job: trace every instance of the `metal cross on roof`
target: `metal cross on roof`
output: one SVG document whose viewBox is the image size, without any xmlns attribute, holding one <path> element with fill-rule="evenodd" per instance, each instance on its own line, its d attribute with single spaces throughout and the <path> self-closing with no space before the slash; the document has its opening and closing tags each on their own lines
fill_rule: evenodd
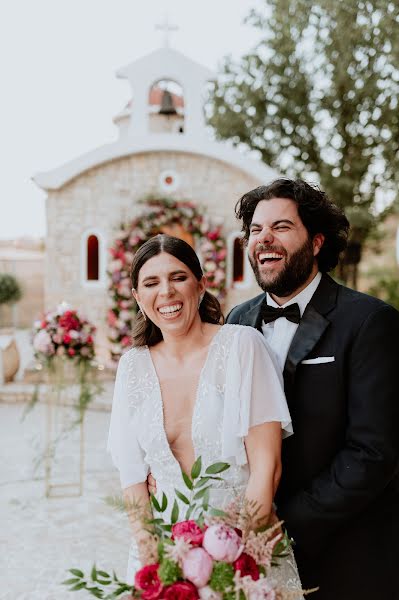
<svg viewBox="0 0 399 600">
<path fill-rule="evenodd" d="M 172 25 L 169 21 L 169 18 L 167 14 L 165 14 L 162 22 L 158 24 L 156 24 L 156 30 L 159 30 L 164 32 L 163 46 L 167 48 L 170 46 L 170 41 L 169 36 L 170 32 L 176 31 L 180 28 L 176 25 Z"/>
</svg>

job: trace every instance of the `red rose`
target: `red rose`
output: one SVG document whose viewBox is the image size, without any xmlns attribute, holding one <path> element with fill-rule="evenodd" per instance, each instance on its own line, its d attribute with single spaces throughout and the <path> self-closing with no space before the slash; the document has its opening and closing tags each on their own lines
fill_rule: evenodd
<svg viewBox="0 0 399 600">
<path fill-rule="evenodd" d="M 72 339 L 70 335 L 69 334 L 65 334 L 63 338 L 63 342 L 67 344 L 69 344 L 70 343 Z"/>
<path fill-rule="evenodd" d="M 203 541 L 204 532 L 197 524 L 194 520 L 190 520 L 186 521 L 180 522 L 172 526 L 172 534 L 173 538 L 181 538 L 195 546 L 201 546 Z"/>
<path fill-rule="evenodd" d="M 93 343 L 93 339 L 91 335 L 89 335 L 86 341 L 87 344 L 91 344 Z"/>
<path fill-rule="evenodd" d="M 68 354 L 71 356 L 73 356 L 77 353 L 76 352 L 73 348 L 69 348 L 68 350 Z"/>
<path fill-rule="evenodd" d="M 163 595 L 163 600 L 194 600 L 200 598 L 196 587 L 190 582 L 183 581 L 179 581 L 165 588 Z"/>
<path fill-rule="evenodd" d="M 134 583 L 135 587 L 142 591 L 141 598 L 144 600 L 157 600 L 161 596 L 163 588 L 162 584 L 158 576 L 159 563 L 145 566 L 136 573 Z"/>
<path fill-rule="evenodd" d="M 122 346 L 129 346 L 131 344 L 131 340 L 129 336 L 124 336 L 121 341 Z"/>
<path fill-rule="evenodd" d="M 47 322 L 46 320 L 42 320 L 41 324 L 41 328 L 43 329 L 47 327 Z"/>
<path fill-rule="evenodd" d="M 253 580 L 257 581 L 260 575 L 258 567 L 254 559 L 249 555 L 243 552 L 238 559 L 233 562 L 233 567 L 235 571 L 240 571 L 241 577 L 251 576 Z"/>
</svg>

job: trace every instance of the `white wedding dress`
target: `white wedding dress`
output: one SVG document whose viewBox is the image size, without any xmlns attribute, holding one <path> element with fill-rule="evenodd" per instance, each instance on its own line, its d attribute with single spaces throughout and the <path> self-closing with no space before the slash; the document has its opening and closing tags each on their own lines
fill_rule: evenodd
<svg viewBox="0 0 399 600">
<path fill-rule="evenodd" d="M 225 461 L 232 466 L 222 474 L 224 480 L 215 482 L 210 498 L 211 506 L 221 508 L 227 504 L 238 494 L 244 495 L 249 473 L 244 441 L 250 427 L 266 422 L 281 421 L 284 436 L 292 433 L 291 421 L 282 386 L 282 379 L 268 346 L 262 335 L 253 328 L 236 325 L 224 325 L 218 331 L 211 342 L 206 360 L 199 378 L 192 420 L 192 440 L 196 457 L 201 456 L 204 467 L 216 462 Z M 164 427 L 161 387 L 147 346 L 132 349 L 122 356 L 119 363 L 116 379 L 108 444 L 114 463 L 119 470 L 122 488 L 145 481 L 150 470 L 156 480 L 158 498 L 164 491 L 171 500 L 175 497 L 174 489 L 185 490 L 180 467 L 170 448 Z M 282 560 L 278 573 L 278 582 L 291 589 L 300 589 L 300 582 L 293 554 Z M 129 555 L 127 581 L 132 584 L 136 570 L 140 567 L 135 544 L 133 540 Z"/>
</svg>

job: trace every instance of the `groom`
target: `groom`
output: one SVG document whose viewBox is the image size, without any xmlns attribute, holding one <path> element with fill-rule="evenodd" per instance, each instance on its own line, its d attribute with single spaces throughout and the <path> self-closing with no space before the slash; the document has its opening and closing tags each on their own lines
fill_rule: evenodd
<svg viewBox="0 0 399 600">
<path fill-rule="evenodd" d="M 293 422 L 294 434 L 283 442 L 283 474 L 276 500 L 278 516 L 285 521 L 289 534 L 296 540 L 294 549 L 304 588 L 319 586 L 320 591 L 310 596 L 316 600 L 367 600 L 399 598 L 398 568 L 399 564 L 399 312 L 381 301 L 338 284 L 326 274 L 336 266 L 339 254 L 346 246 L 349 224 L 343 213 L 323 192 L 301 180 L 278 179 L 269 185 L 259 187 L 245 194 L 237 204 L 236 215 L 241 220 L 249 258 L 262 294 L 234 308 L 228 316 L 228 322 L 251 326 L 262 332 L 274 351 L 284 373 L 285 390 Z"/>
</svg>

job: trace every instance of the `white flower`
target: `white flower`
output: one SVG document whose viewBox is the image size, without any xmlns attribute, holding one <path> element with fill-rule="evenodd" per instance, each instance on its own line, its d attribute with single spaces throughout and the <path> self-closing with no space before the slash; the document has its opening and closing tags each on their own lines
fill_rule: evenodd
<svg viewBox="0 0 399 600">
<path fill-rule="evenodd" d="M 190 549 L 192 548 L 191 544 L 182 538 L 178 538 L 174 540 L 174 545 L 167 545 L 165 548 L 165 555 L 170 559 L 180 564 L 180 565 Z"/>
<path fill-rule="evenodd" d="M 203 587 L 198 590 L 200 599 L 203 600 L 221 600 L 223 596 L 219 593 L 213 590 L 208 586 L 204 586 L 206 587 Z"/>
<path fill-rule="evenodd" d="M 33 340 L 33 346 L 36 351 L 44 353 L 50 353 L 52 342 L 50 335 L 44 330 L 40 330 L 35 336 Z"/>
<path fill-rule="evenodd" d="M 121 310 L 119 314 L 119 318 L 123 321 L 127 321 L 131 320 L 132 316 L 131 312 L 127 310 Z"/>
<path fill-rule="evenodd" d="M 57 315 L 62 315 L 67 311 L 71 309 L 71 307 L 66 301 L 62 301 L 57 307 L 56 312 Z M 52 316 L 51 312 L 49 316 L 52 317 Z"/>
<path fill-rule="evenodd" d="M 68 332 L 71 338 L 76 340 L 79 339 L 80 335 L 81 334 L 77 331 L 75 330 L 71 330 Z"/>
<path fill-rule="evenodd" d="M 121 260 L 120 259 L 116 259 L 112 261 L 111 260 L 109 267 L 112 272 L 118 271 L 122 268 L 123 264 Z"/>
</svg>

